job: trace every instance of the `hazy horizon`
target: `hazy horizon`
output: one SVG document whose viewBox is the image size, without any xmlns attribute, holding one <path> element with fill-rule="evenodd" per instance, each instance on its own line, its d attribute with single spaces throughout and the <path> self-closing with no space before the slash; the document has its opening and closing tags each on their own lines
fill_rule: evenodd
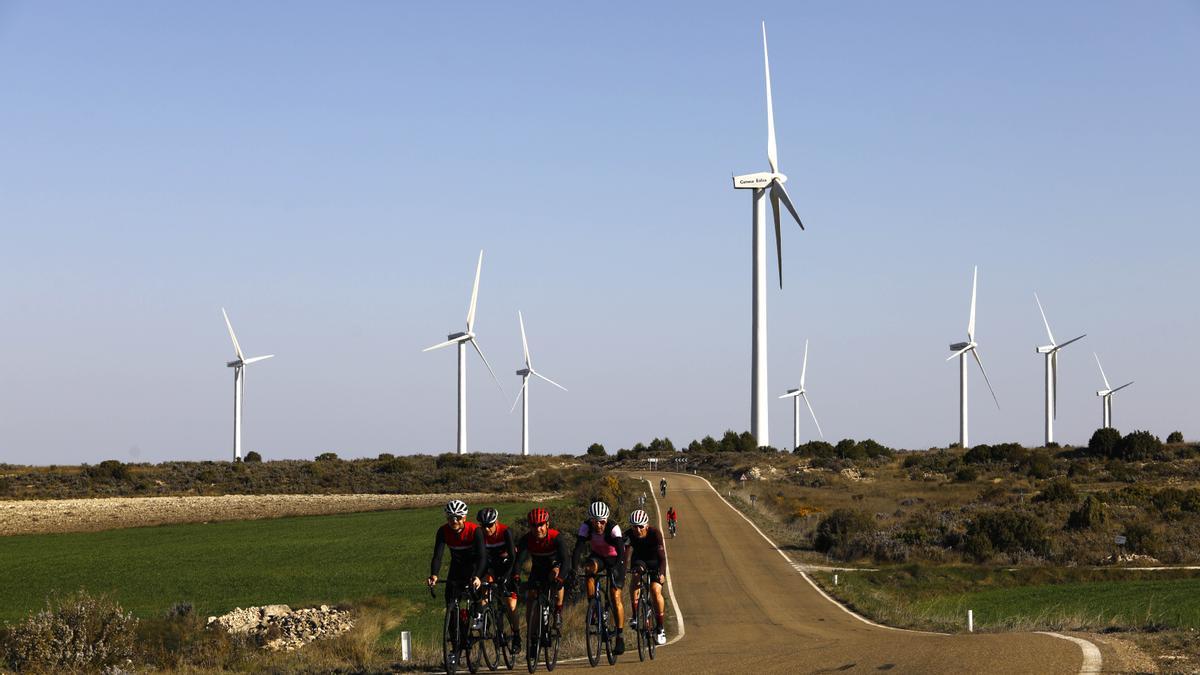
<svg viewBox="0 0 1200 675">
<path fill-rule="evenodd" d="M 448 452 L 455 448 L 455 350 L 420 351 L 464 329 L 476 256 L 485 249 L 476 333 L 505 390 L 501 396 L 476 354 L 468 354 L 470 450 L 520 452 L 520 411 L 510 413 L 523 364 L 516 311 L 523 311 L 535 367 L 570 391 L 531 381 L 531 450 L 580 454 L 594 441 L 612 450 L 665 436 L 677 443 L 749 427 L 751 240 L 749 192 L 731 189 L 730 175 L 767 170 L 760 20 L 767 20 L 780 167 L 807 230 L 783 223 L 784 290 L 768 251 L 770 444 L 791 446 L 792 401 L 773 398 L 798 385 L 804 340 L 810 340 L 807 389 L 828 441 L 872 438 L 886 445 L 917 450 L 958 440 L 958 372 L 947 345 L 965 339 L 973 265 L 980 266 L 976 340 L 1001 406 L 997 411 L 975 366 L 970 375 L 971 443 L 1042 443 L 1044 329 L 1033 295 L 1038 292 L 1057 340 L 1088 334 L 1061 352 L 1056 441 L 1083 445 L 1101 422 L 1099 355 L 1112 386 L 1136 381 L 1113 398 L 1114 427 L 1199 438 L 1194 277 L 1200 186 L 1200 5 L 1183 1 L 1139 5 L 1109 1 L 994 6 L 769 3 L 749 10 L 722 4 L 661 4 L 613 14 L 576 6 L 209 4 L 205 6 L 0 2 L 0 311 L 0 462 L 38 465 L 231 458 L 233 351 L 219 310 L 226 308 L 246 355 L 277 354 L 247 368 L 243 447 L 268 459 Z M 805 411 L 801 440 L 817 437 Z"/>
</svg>

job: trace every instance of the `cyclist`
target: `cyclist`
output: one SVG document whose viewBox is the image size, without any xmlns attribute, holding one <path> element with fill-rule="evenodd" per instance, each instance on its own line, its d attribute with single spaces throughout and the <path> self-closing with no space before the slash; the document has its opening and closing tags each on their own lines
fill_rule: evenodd
<svg viewBox="0 0 1200 675">
<path fill-rule="evenodd" d="M 531 529 L 518 542 L 515 569 L 519 569 L 526 558 L 532 558 L 531 570 L 524 587 L 526 595 L 526 623 L 527 629 L 536 618 L 531 615 L 540 587 L 552 583 L 557 587 L 554 626 L 554 630 L 561 630 L 564 590 L 562 586 L 562 568 L 568 563 L 567 538 L 549 526 L 550 515 L 548 509 L 536 508 L 527 513 L 527 521 Z"/>
<path fill-rule="evenodd" d="M 668 510 L 667 515 L 669 529 L 673 537 L 675 535 L 677 528 L 677 514 L 672 505 Z"/>
<path fill-rule="evenodd" d="M 659 484 L 661 496 L 665 497 L 667 490 L 667 480 L 665 477 L 661 479 Z"/>
<path fill-rule="evenodd" d="M 610 596 L 616 616 L 617 627 L 614 655 L 621 655 L 624 651 L 623 629 L 624 625 L 624 612 L 621 596 L 625 573 L 623 567 L 625 555 L 625 544 L 619 525 L 609 520 L 610 510 L 604 502 L 596 501 L 589 506 L 589 518 L 582 523 L 578 531 L 577 542 L 572 557 L 572 561 L 579 561 L 583 552 L 590 548 L 591 553 L 583 568 L 587 579 L 587 593 L 589 600 L 595 596 L 595 576 L 603 569 L 608 577 Z"/>
<path fill-rule="evenodd" d="M 469 582 L 472 589 L 479 589 L 486 559 L 483 530 L 467 520 L 468 506 L 462 500 L 454 499 L 446 504 L 445 509 L 447 524 L 440 527 L 437 531 L 427 584 L 432 588 L 437 584 L 444 548 L 449 547 L 451 555 L 444 601 L 450 605 L 458 600 L 463 583 Z"/>
<path fill-rule="evenodd" d="M 485 572 L 488 581 L 497 583 L 499 592 L 497 597 L 504 597 L 511 632 L 512 652 L 516 654 L 521 644 L 516 610 L 517 602 L 516 584 L 519 580 L 519 575 L 515 569 L 516 551 L 512 532 L 508 526 L 499 522 L 497 509 L 488 506 L 477 513 L 477 521 L 484 532 L 484 540 L 487 557 Z"/>
<path fill-rule="evenodd" d="M 632 571 L 633 579 L 631 605 L 634 609 L 634 622 L 639 616 L 637 609 L 640 592 L 641 572 L 648 574 L 654 598 L 656 642 L 660 645 L 666 644 L 664 624 L 664 601 L 662 593 L 662 586 L 665 581 L 667 562 L 662 534 L 658 529 L 650 526 L 648 514 L 643 510 L 636 510 L 628 517 L 632 528 L 626 538 L 626 567 Z"/>
</svg>

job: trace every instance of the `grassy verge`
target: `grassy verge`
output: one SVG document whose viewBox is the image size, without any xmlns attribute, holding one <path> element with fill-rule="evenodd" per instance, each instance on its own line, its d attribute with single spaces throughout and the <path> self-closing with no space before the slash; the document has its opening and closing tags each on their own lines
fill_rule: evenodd
<svg viewBox="0 0 1200 675">
<path fill-rule="evenodd" d="M 1200 573 L 1193 571 L 1151 571 L 1044 568 L 1004 570 L 969 567 L 932 567 L 908 566 L 869 572 L 840 572 L 838 586 L 833 586 L 832 573 L 813 574 L 827 591 L 859 612 L 879 622 L 900 627 L 951 632 L 965 631 L 967 610 L 974 610 L 975 630 L 1154 630 L 1200 630 Z"/>
</svg>

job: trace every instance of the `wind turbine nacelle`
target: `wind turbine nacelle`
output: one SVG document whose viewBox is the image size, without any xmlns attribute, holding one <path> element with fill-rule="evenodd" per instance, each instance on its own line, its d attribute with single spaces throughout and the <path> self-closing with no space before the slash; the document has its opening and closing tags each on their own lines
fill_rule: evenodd
<svg viewBox="0 0 1200 675">
<path fill-rule="evenodd" d="M 458 332 L 456 333 L 450 334 L 447 336 L 447 340 L 455 340 L 457 339 L 471 336 L 471 334 L 467 332 Z"/>
<path fill-rule="evenodd" d="M 243 365 L 243 361 L 238 360 L 236 361 L 227 362 L 227 367 L 234 368 L 235 368 L 239 367 Z"/>
<path fill-rule="evenodd" d="M 738 176 L 734 176 L 733 181 L 735 189 L 764 189 L 769 186 L 772 182 L 778 179 L 781 183 L 786 181 L 786 177 L 781 174 L 777 174 L 769 172 L 760 172 Z"/>
<path fill-rule="evenodd" d="M 527 376 L 531 374 L 531 371 L 528 369 L 522 369 L 515 371 L 515 374 L 523 376 Z"/>
<path fill-rule="evenodd" d="M 967 348 L 971 344 L 968 342 L 961 342 L 957 343 L 949 344 L 949 349 L 956 352 Z"/>
<path fill-rule="evenodd" d="M 1036 348 L 1036 353 L 1041 354 L 1047 354 L 1051 353 L 1056 350 L 1056 345 L 1047 345 L 1045 346 L 1040 346 Z"/>
<path fill-rule="evenodd" d="M 1111 390 L 1099 390 L 1096 392 L 1096 396 L 1103 397 L 1111 393 Z"/>
</svg>

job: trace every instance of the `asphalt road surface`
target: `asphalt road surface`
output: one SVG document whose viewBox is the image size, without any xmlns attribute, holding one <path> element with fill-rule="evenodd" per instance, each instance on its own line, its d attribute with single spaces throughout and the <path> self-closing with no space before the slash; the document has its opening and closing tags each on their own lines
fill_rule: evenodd
<svg viewBox="0 0 1200 675">
<path fill-rule="evenodd" d="M 658 650 L 656 661 L 639 663 L 631 630 L 626 632 L 627 650 L 615 666 L 623 670 L 698 674 L 703 673 L 1012 673 L 1017 674 L 1098 672 L 1099 662 L 1085 663 L 1084 648 L 1073 642 L 1046 634 L 1026 633 L 942 635 L 905 631 L 869 624 L 827 599 L 758 532 L 701 478 L 670 473 L 668 496 L 659 502 L 662 514 L 672 504 L 679 512 L 679 536 L 668 540 L 668 563 L 676 598 L 684 620 L 683 637 Z M 588 665 L 575 661 L 561 664 L 559 668 L 574 670 Z M 656 489 L 660 474 L 651 474 Z M 608 667 L 602 658 L 600 668 Z"/>
</svg>

